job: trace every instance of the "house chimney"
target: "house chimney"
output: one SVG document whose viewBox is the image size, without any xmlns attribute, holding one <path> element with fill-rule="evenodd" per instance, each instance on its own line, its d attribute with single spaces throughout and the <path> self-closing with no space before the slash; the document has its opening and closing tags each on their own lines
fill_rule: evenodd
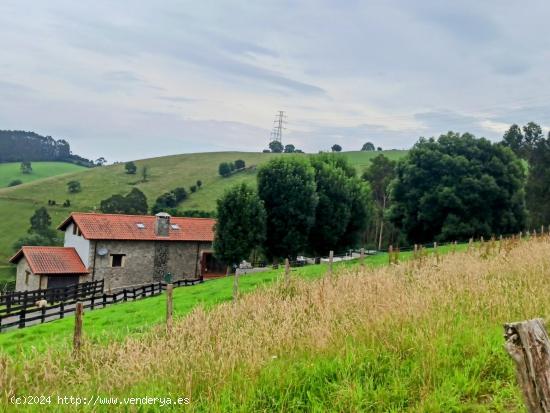
<svg viewBox="0 0 550 413">
<path fill-rule="evenodd" d="M 155 235 L 160 236 L 169 236 L 170 224 L 170 215 L 164 212 L 160 212 L 155 215 L 156 218 L 155 223 Z"/>
</svg>

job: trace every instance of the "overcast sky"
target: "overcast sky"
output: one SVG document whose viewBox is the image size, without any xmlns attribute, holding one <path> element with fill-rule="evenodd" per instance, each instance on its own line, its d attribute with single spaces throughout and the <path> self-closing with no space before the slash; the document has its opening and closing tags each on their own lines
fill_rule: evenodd
<svg viewBox="0 0 550 413">
<path fill-rule="evenodd" d="M 357 150 L 367 140 L 385 148 L 408 148 L 421 136 L 433 136 L 452 130 L 498 139 L 509 124 L 534 120 L 546 127 L 550 106 L 550 1 L 477 0 L 473 1 L 409 0 L 359 1 L 222 1 L 50 0 L 0 0 L 0 129 L 22 129 L 69 140 L 74 152 L 92 158 L 104 155 L 111 162 L 177 153 L 230 150 L 258 151 L 266 147 L 276 111 L 286 110 L 288 123 L 283 142 L 314 152 L 338 143 L 346 150 Z"/>
</svg>

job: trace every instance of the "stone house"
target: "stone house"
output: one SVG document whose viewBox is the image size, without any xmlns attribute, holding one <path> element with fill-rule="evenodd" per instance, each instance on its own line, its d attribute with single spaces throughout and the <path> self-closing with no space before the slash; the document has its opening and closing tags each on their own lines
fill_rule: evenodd
<svg viewBox="0 0 550 413">
<path fill-rule="evenodd" d="M 10 261 L 17 265 L 16 291 L 34 289 L 37 285 L 43 288 L 73 284 L 77 282 L 81 282 L 104 279 L 106 289 L 113 290 L 161 281 L 167 273 L 172 274 L 172 280 L 205 278 L 224 274 L 224 267 L 214 259 L 212 248 L 215 220 L 202 218 L 190 218 L 172 217 L 164 212 L 153 216 L 85 213 L 73 213 L 57 228 L 64 232 L 64 247 L 42 247 L 40 261 L 55 262 L 63 271 L 54 272 L 57 267 L 50 265 L 52 271 L 46 274 L 38 274 L 32 264 L 36 260 L 32 254 L 33 247 L 23 247 Z M 85 273 L 66 273 L 75 269 L 78 256 Z M 64 268 L 70 261 L 75 267 Z"/>
</svg>

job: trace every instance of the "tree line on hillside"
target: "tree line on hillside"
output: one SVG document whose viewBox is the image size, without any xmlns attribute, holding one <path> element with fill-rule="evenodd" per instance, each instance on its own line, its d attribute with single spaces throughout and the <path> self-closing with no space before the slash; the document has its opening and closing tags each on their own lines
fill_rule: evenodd
<svg viewBox="0 0 550 413">
<path fill-rule="evenodd" d="M 95 166 L 94 162 L 72 153 L 68 142 L 62 139 L 56 140 L 50 136 L 42 136 L 33 132 L 20 131 L 0 130 L 0 163 L 10 162 L 49 161 L 54 161 L 69 162 L 88 167 Z"/>
<path fill-rule="evenodd" d="M 550 135 L 545 138 L 539 125 L 531 122 L 523 127 L 512 125 L 500 142 L 494 143 L 467 133 L 461 134 L 450 132 L 437 138 L 421 138 L 401 161 L 395 162 L 381 154 L 375 157 L 359 179 L 344 158 L 334 154 L 321 154 L 304 159 L 294 158 L 277 158 L 261 167 L 257 179 L 257 190 L 242 184 L 229 189 L 218 202 L 215 247 L 216 254 L 231 267 L 248 258 L 253 250 L 269 259 L 294 258 L 299 254 L 325 255 L 329 250 L 340 251 L 359 246 L 385 247 L 390 243 L 423 243 L 437 241 L 467 240 L 471 237 L 489 237 L 501 234 L 510 234 L 550 223 Z M 529 163 L 529 175 L 522 161 Z M 363 150 L 373 150 L 374 146 L 369 145 Z"/>
</svg>

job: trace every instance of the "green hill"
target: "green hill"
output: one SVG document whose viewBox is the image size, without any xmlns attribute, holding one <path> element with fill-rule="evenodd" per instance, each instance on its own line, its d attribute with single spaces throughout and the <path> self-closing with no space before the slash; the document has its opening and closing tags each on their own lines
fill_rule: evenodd
<svg viewBox="0 0 550 413">
<path fill-rule="evenodd" d="M 32 168 L 33 170 L 31 174 L 23 174 L 20 170 L 20 163 L 16 162 L 11 163 L 0 163 L 0 188 L 7 187 L 9 183 L 15 180 L 19 180 L 25 183 L 31 182 L 37 180 L 59 175 L 69 173 L 85 170 L 86 168 L 71 163 L 59 162 L 32 162 Z"/>
<path fill-rule="evenodd" d="M 50 177 L 15 187 L 0 189 L 0 216 L 4 217 L 0 222 L 0 280 L 13 276 L 13 269 L 5 262 L 13 252 L 12 244 L 25 233 L 29 226 L 29 218 L 38 207 L 47 206 L 54 224 L 61 222 L 71 211 L 93 211 L 99 208 L 100 201 L 116 193 L 126 194 L 135 186 L 146 194 L 150 207 L 160 194 L 180 186 L 188 188 L 200 179 L 204 186 L 180 205 L 180 209 L 215 210 L 216 201 L 227 187 L 239 182 L 247 181 L 254 184 L 256 172 L 253 168 L 243 172 L 239 172 L 227 178 L 223 178 L 218 175 L 218 165 L 222 162 L 243 159 L 248 167 L 263 164 L 273 157 L 290 155 L 238 152 L 219 152 L 176 155 L 135 161 L 139 171 L 134 175 L 125 174 L 124 164 L 120 164 L 97 168 L 82 170 L 68 174 Z M 342 154 L 361 172 L 379 152 L 346 152 Z M 76 194 L 70 194 L 67 189 L 67 183 L 74 179 L 81 183 L 82 191 Z M 402 157 L 407 151 L 383 151 L 386 156 L 395 159 Z M 148 182 L 141 181 L 141 171 L 145 165 L 148 170 Z M 61 206 L 68 198 L 71 202 L 71 208 L 65 208 Z M 49 199 L 57 201 L 57 206 L 48 206 Z"/>
</svg>

